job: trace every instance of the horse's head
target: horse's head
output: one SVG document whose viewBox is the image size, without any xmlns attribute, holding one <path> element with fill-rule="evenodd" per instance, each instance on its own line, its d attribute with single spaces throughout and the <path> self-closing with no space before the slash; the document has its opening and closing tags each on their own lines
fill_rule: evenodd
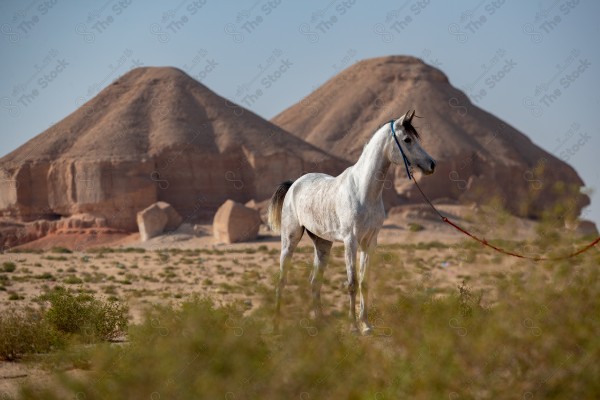
<svg viewBox="0 0 600 400">
<path fill-rule="evenodd" d="M 402 165 L 404 162 L 402 153 L 403 151 L 410 165 L 415 165 L 425 174 L 433 174 L 436 164 L 435 160 L 419 145 L 419 136 L 416 130 L 411 123 L 416 111 L 410 111 L 395 121 L 388 123 L 390 139 L 388 149 L 388 155 L 389 159 L 392 163 Z M 394 133 L 398 142 L 394 139 Z M 402 146 L 401 150 L 398 145 Z"/>
</svg>

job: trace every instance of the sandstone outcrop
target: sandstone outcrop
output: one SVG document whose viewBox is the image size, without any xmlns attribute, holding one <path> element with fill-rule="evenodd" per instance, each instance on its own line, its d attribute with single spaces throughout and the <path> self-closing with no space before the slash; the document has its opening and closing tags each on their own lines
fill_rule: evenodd
<svg viewBox="0 0 600 400">
<path fill-rule="evenodd" d="M 77 214 L 75 215 L 55 220 L 49 220 L 43 219 L 29 222 L 25 222 L 14 220 L 6 220 L 0 221 L 0 251 L 8 250 L 13 247 L 35 240 L 51 234 L 58 234 L 95 233 L 102 232 L 107 234 L 114 233 L 122 233 L 118 229 L 108 228 L 106 223 L 106 219 L 89 214 Z"/>
<path fill-rule="evenodd" d="M 213 235 L 216 241 L 227 243 L 233 243 L 253 240 L 257 238 L 259 229 L 261 224 L 261 219 L 258 211 L 236 202 L 232 200 L 227 200 L 218 210 L 214 217 L 213 226 Z"/>
<path fill-rule="evenodd" d="M 405 56 L 392 56 L 364 60 L 351 66 L 328 81 L 305 98 L 273 118 L 272 122 L 312 144 L 352 163 L 358 159 L 366 142 L 378 128 L 391 119 L 399 117 L 409 109 L 415 109 L 418 116 L 413 123 L 423 138 L 422 145 L 438 162 L 435 174 L 418 181 L 426 192 L 434 199 L 444 199 L 465 204 L 486 202 L 495 197 L 504 203 L 504 207 L 519 216 L 538 217 L 546 210 L 558 204 L 566 205 L 566 214 L 579 215 L 582 208 L 589 203 L 589 198 L 578 191 L 585 184 L 571 166 L 532 143 L 530 139 L 509 124 L 473 104 L 464 93 L 451 85 L 444 73 L 416 58 Z M 403 166 L 398 166 L 391 178 L 402 203 L 422 201 L 413 183 L 406 178 Z"/>
<path fill-rule="evenodd" d="M 55 220 L 85 212 L 104 219 L 108 226 L 135 232 L 137 212 L 158 201 L 166 201 L 187 221 L 208 220 L 226 199 L 245 202 L 251 199 L 261 200 L 270 197 L 277 184 L 311 171 L 338 172 L 349 164 L 303 141 L 247 110 L 221 97 L 180 70 L 168 67 L 145 67 L 132 70 L 116 80 L 73 113 L 0 160 L 0 215 L 25 222 L 40 219 Z"/>
</svg>

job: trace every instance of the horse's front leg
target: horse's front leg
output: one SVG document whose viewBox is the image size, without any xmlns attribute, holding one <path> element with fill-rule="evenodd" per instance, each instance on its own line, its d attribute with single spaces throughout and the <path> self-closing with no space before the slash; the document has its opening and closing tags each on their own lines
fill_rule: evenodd
<svg viewBox="0 0 600 400">
<path fill-rule="evenodd" d="M 349 316 L 352 325 L 352 329 L 359 331 L 356 316 L 356 296 L 357 286 L 356 267 L 355 269 L 356 262 L 357 240 L 353 237 L 344 241 L 345 249 L 345 258 L 347 271 L 348 289 L 350 300 L 350 305 Z"/>
<path fill-rule="evenodd" d="M 365 334 L 369 334 L 372 332 L 372 328 L 368 321 L 367 309 L 368 293 L 368 279 L 369 271 L 368 266 L 371 250 L 372 249 L 366 249 L 368 250 L 361 249 L 360 253 L 360 266 L 358 279 L 360 308 L 359 317 L 359 321 L 361 333 Z"/>
</svg>

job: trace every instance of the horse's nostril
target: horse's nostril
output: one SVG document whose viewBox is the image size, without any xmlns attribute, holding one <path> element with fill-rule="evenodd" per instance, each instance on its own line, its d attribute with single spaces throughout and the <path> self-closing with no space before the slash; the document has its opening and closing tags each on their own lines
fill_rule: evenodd
<svg viewBox="0 0 600 400">
<path fill-rule="evenodd" d="M 432 160 L 430 166 L 431 171 L 433 172 L 435 170 L 436 162 Z"/>
</svg>

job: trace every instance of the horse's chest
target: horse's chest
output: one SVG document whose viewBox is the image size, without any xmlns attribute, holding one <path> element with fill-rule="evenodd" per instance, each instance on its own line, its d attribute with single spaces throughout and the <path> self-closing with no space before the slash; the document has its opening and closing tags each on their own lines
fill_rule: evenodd
<svg viewBox="0 0 600 400">
<path fill-rule="evenodd" d="M 366 208 L 358 212 L 354 219 L 356 224 L 359 228 L 363 227 L 368 230 L 373 229 L 378 229 L 382 226 L 385 216 L 385 212 L 383 208 L 375 207 Z"/>
</svg>

